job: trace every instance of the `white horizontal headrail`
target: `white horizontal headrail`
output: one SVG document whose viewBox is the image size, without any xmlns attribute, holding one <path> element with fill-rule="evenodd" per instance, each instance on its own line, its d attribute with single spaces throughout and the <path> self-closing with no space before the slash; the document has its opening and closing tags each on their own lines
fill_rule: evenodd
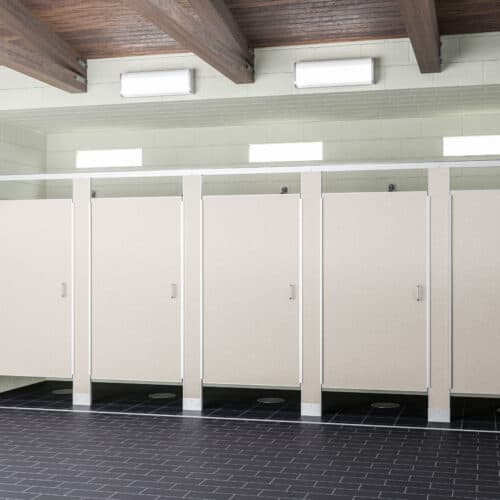
<svg viewBox="0 0 500 500">
<path fill-rule="evenodd" d="M 496 160 L 433 161 L 421 162 L 405 162 L 365 163 L 311 164 L 307 165 L 292 163 L 278 166 L 270 165 L 256 167 L 240 166 L 235 166 L 220 168 L 191 168 L 187 169 L 177 168 L 150 170 L 90 172 L 49 173 L 0 175 L 0 182 L 27 181 L 47 181 L 85 179 L 147 178 L 180 177 L 195 175 L 209 176 L 265 174 L 279 174 L 311 172 L 334 172 L 400 170 L 442 168 L 473 168 L 500 167 L 500 159 Z"/>
</svg>

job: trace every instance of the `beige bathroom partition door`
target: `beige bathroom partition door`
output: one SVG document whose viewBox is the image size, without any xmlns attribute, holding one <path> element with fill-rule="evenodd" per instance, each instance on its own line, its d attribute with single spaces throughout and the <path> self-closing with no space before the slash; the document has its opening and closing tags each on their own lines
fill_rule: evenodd
<svg viewBox="0 0 500 500">
<path fill-rule="evenodd" d="M 204 285 L 204 359 L 203 382 L 208 385 L 286 387 L 298 387 L 300 383 L 299 354 L 300 350 L 299 319 L 300 295 L 299 285 L 300 253 L 300 200 L 298 195 L 248 195 L 244 196 L 205 196 L 203 205 Z"/>
<path fill-rule="evenodd" d="M 177 197 L 152 197 L 148 198 L 99 198 L 92 200 L 92 288 L 93 292 L 92 311 L 92 379 L 98 380 L 170 383 L 179 383 L 182 377 L 181 370 L 181 199 Z"/>
<path fill-rule="evenodd" d="M 422 392 L 427 388 L 426 323 L 426 204 L 426 192 L 380 193 L 344 193 L 324 195 L 323 205 L 324 333 L 324 387 L 332 389 Z"/>
<path fill-rule="evenodd" d="M 500 395 L 500 232 L 497 226 L 497 221 L 500 215 L 500 191 L 496 190 L 454 192 L 452 196 L 452 226 L 453 284 L 452 389 L 455 394 Z"/>
<path fill-rule="evenodd" d="M 72 220 L 72 202 L 68 200 L 18 200 L 12 201 L 0 201 L 0 339 L 0 375 L 52 378 L 72 378 L 71 346 L 72 342 L 71 319 L 72 288 L 71 284 Z"/>
</svg>

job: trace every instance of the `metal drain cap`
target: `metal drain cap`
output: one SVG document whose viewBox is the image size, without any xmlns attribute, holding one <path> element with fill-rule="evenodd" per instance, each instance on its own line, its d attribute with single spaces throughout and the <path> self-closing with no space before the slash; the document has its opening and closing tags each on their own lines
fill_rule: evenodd
<svg viewBox="0 0 500 500">
<path fill-rule="evenodd" d="M 147 396 L 151 399 L 174 399 L 177 397 L 175 393 L 167 392 L 163 393 L 152 393 Z"/>
<path fill-rule="evenodd" d="M 371 407 L 375 409 L 395 409 L 400 407 L 400 403 L 388 402 L 375 402 L 371 404 Z"/>
<path fill-rule="evenodd" d="M 65 388 L 67 389 L 56 389 L 51 391 L 52 394 L 57 395 L 71 395 L 73 392 L 73 390 L 69 388 Z"/>
<path fill-rule="evenodd" d="M 285 402 L 286 401 L 284 398 L 276 397 L 265 397 L 257 399 L 257 402 L 261 404 L 281 404 Z"/>
</svg>

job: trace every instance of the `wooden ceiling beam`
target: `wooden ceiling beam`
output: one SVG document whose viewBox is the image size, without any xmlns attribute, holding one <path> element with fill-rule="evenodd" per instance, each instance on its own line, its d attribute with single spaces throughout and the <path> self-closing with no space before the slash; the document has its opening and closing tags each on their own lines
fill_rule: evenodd
<svg viewBox="0 0 500 500">
<path fill-rule="evenodd" d="M 414 50 L 421 73 L 437 73 L 441 71 L 441 48 L 440 35 L 435 0 L 399 0 L 401 14 Z"/>
<path fill-rule="evenodd" d="M 0 42 L 0 64 L 4 65 L 68 92 L 86 92 L 87 72 L 86 63 L 72 47 L 55 33 L 48 26 L 31 14 L 29 10 L 18 0 L 0 0 L 0 24 L 11 33 L 20 39 L 20 43 L 3 41 Z"/>
<path fill-rule="evenodd" d="M 223 0 L 189 0 L 197 16 L 192 15 L 178 0 L 123 0 L 125 4 L 174 39 L 184 48 L 192 52 L 230 79 L 236 83 L 252 83 L 254 79 L 253 52 L 248 47 L 246 39 L 234 20 Z"/>
<path fill-rule="evenodd" d="M 86 80 L 82 76 L 67 68 L 57 63 L 45 55 L 38 53 L 24 47 L 18 43 L 10 42 L 0 39 L 0 64 L 19 72 L 65 91 L 73 93 L 81 93 L 86 92 L 87 88 Z"/>
</svg>

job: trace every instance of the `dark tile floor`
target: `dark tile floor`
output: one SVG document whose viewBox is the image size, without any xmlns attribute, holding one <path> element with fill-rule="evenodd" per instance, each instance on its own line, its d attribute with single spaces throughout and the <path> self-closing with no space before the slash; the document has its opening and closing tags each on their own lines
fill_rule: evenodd
<svg viewBox="0 0 500 500">
<path fill-rule="evenodd" d="M 394 428 L 350 427 L 293 423 L 180 418 L 176 417 L 40 411 L 0 409 L 0 498 L 13 500 L 104 499 L 122 500 L 201 499 L 213 500 L 278 499 L 321 499 L 331 498 L 357 500 L 367 499 L 420 500 L 498 500 L 500 496 L 500 435 L 490 433 Z"/>
</svg>

